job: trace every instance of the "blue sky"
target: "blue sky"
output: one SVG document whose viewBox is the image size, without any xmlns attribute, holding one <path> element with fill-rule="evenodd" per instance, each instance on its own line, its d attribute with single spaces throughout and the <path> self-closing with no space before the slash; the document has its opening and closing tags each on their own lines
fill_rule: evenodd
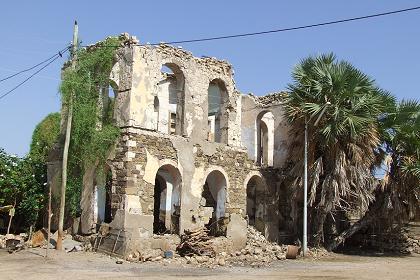
<svg viewBox="0 0 420 280">
<path fill-rule="evenodd" d="M 141 43 L 179 40 L 257 31 L 302 25 L 411 7 L 420 5 L 420 1 L 378 1 L 374 0 L 330 1 L 225 1 L 162 1 L 15 1 L 2 2 L 0 58 L 0 78 L 4 77 L 46 59 L 71 41 L 73 20 L 78 19 L 81 40 L 85 44 L 95 42 L 107 36 L 127 32 L 138 37 Z M 306 56 L 333 51 L 340 59 L 346 59 L 374 78 L 381 87 L 390 91 L 400 99 L 419 98 L 420 60 L 420 10 L 408 13 L 325 27 L 245 38 L 182 45 L 196 56 L 206 55 L 228 60 L 234 65 L 236 85 L 240 91 L 260 95 L 284 89 L 291 80 L 290 75 L 292 67 Z M 0 144 L 7 152 L 22 155 L 28 152 L 33 128 L 48 114 L 60 110 L 60 100 L 58 91 L 62 59 L 57 61 L 12 94 L 0 101 Z M 22 75 L 15 79 L 0 83 L 0 96 L 27 76 Z"/>
</svg>

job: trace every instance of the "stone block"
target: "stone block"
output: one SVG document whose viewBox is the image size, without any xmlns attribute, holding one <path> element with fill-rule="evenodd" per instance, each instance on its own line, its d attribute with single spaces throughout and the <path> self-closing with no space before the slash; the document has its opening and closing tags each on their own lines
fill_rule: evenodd
<svg viewBox="0 0 420 280">
<path fill-rule="evenodd" d="M 126 213 L 125 216 L 125 228 L 138 229 L 142 229 L 153 234 L 153 221 L 154 219 L 153 215 L 149 215 L 133 214 Z"/>
<path fill-rule="evenodd" d="M 239 215 L 237 214 L 232 214 L 230 218 L 230 222 L 227 226 L 227 238 L 231 239 L 233 244 L 233 250 L 239 250 L 245 247 L 247 239 L 247 221 Z"/>
</svg>

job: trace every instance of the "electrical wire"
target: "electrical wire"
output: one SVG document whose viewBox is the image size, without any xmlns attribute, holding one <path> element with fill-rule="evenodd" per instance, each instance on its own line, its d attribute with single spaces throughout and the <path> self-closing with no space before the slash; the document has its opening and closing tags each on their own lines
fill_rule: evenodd
<svg viewBox="0 0 420 280">
<path fill-rule="evenodd" d="M 264 35 L 267 34 L 284 32 L 298 30 L 307 29 L 325 26 L 343 23 L 362 20 L 385 16 L 408 12 L 418 10 L 420 9 L 420 6 L 416 6 L 414 7 L 408 8 L 379 13 L 356 17 L 349 18 L 329 21 L 313 24 L 284 28 L 255 32 L 236 34 L 221 36 L 209 37 L 194 39 L 183 40 L 166 42 L 153 43 L 143 44 L 132 44 L 138 46 L 155 46 L 165 44 L 171 45 L 175 44 L 192 43 L 217 40 L 237 38 L 244 37 Z M 94 46 L 97 47 L 121 47 L 119 46 Z M 82 47 L 87 47 L 86 45 Z"/>
<path fill-rule="evenodd" d="M 57 55 L 54 59 L 50 61 L 45 65 L 36 71 L 24 80 L 8 91 L 0 96 L 0 100 L 2 99 L 24 84 L 29 80 L 40 72 L 55 61 L 61 57 L 61 55 Z M 70 49 L 68 48 L 60 54 L 63 54 Z"/>
<path fill-rule="evenodd" d="M 65 48 L 61 50 L 57 53 L 50 57 L 40 62 L 33 66 L 26 69 L 20 71 L 16 73 L 1 79 L 0 78 L 0 82 L 6 81 L 7 80 L 16 76 L 34 69 L 43 64 L 53 59 L 57 56 L 59 56 L 61 57 L 64 51 L 65 52 L 69 47 L 70 46 L 66 46 Z"/>
<path fill-rule="evenodd" d="M 229 35 L 212 37 L 194 39 L 175 41 L 167 42 L 163 44 L 176 44 L 191 43 L 209 41 L 245 37 L 263 35 L 267 34 L 313 28 L 330 25 L 343 23 L 362 20 L 379 17 L 408 12 L 420 9 L 420 6 L 414 7 L 373 14 L 363 16 L 337 20 L 318 23 L 314 24 L 271 30 L 247 33 Z M 7 80 L 16 76 L 20 74 L 31 70 L 49 61 L 51 61 L 45 65 L 23 81 L 13 88 L 4 94 L 0 96 L 0 100 L 15 90 L 41 71 L 57 59 L 62 56 L 63 53 L 67 51 L 69 48 L 68 46 L 57 54 L 29 68 L 20 71 L 14 74 L 4 78 L 0 80 L 0 82 Z M 146 45 L 135 44 L 139 46 L 154 45 L 160 45 L 164 43 L 153 43 L 151 44 L 144 44 Z M 108 47 L 120 47 L 118 46 L 105 46 Z"/>
<path fill-rule="evenodd" d="M 220 36 L 204 38 L 185 40 L 168 42 L 167 44 L 173 44 L 190 43 L 217 40 L 235 38 L 253 36 L 275 33 L 290 31 L 313 28 L 330 25 L 348 22 L 361 20 L 390 15 L 412 11 L 420 9 L 420 5 L 415 7 L 409 8 L 380 13 L 350 18 L 331 21 L 324 22 L 315 24 L 305 25 L 287 28 L 264 31 L 248 33 Z M 160 45 L 156 43 L 150 45 Z"/>
</svg>

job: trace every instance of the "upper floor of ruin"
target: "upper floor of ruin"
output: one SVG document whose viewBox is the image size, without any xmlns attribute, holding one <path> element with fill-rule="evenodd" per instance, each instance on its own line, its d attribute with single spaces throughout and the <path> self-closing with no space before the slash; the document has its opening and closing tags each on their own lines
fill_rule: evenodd
<svg viewBox="0 0 420 280">
<path fill-rule="evenodd" d="M 167 45 L 151 46 L 143 46 L 135 45 L 118 50 L 118 59 L 112 70 L 111 78 L 116 94 L 114 115 L 119 126 L 130 126 L 158 132 L 165 134 L 185 137 L 195 141 L 205 141 L 221 143 L 236 147 L 241 147 L 241 130 L 240 126 L 241 94 L 237 91 L 233 78 L 232 66 L 228 62 L 206 57 L 199 58 L 182 49 Z"/>
<path fill-rule="evenodd" d="M 184 49 L 164 44 L 155 46 L 137 44 L 136 39 L 125 34 L 126 39 L 131 42 L 117 51 L 116 60 L 110 75 L 110 83 L 114 93 L 114 117 L 119 127 L 132 127 L 158 133 L 163 137 L 181 137 L 193 143 L 226 147 L 246 150 L 250 158 L 258 165 L 280 167 L 285 159 L 287 136 L 287 125 L 284 119 L 280 93 L 259 97 L 250 94 L 246 95 L 240 93 L 235 86 L 233 66 L 226 61 L 208 57 L 196 57 Z M 108 93 L 103 90 L 103 98 L 107 98 Z"/>
</svg>

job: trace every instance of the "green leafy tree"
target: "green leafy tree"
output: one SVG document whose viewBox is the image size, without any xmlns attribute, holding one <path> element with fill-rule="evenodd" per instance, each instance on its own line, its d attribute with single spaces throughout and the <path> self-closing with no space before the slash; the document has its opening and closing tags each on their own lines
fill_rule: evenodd
<svg viewBox="0 0 420 280">
<path fill-rule="evenodd" d="M 114 62 L 116 52 L 121 44 L 120 38 L 115 37 L 110 37 L 94 46 L 80 49 L 77 53 L 77 62 L 75 68 L 68 67 L 64 71 L 63 80 L 60 87 L 61 94 L 64 105 L 69 104 L 70 96 L 73 96 L 73 114 L 71 135 L 69 151 L 68 175 L 66 203 L 72 216 L 77 216 L 80 209 L 80 202 L 83 185 L 83 177 L 86 170 L 93 167 L 99 169 L 103 168 L 106 160 L 117 138 L 120 134 L 120 130 L 115 124 L 113 116 L 113 99 L 103 94 L 110 86 L 109 76 Z"/>
<path fill-rule="evenodd" d="M 27 228 L 40 222 L 41 213 L 45 206 L 45 199 L 47 180 L 47 168 L 48 154 L 51 148 L 57 140 L 59 134 L 60 124 L 60 117 L 59 113 L 54 113 L 49 115 L 38 124 L 33 133 L 29 156 L 22 158 L 8 154 L 2 149 L 0 149 L 0 205 L 16 205 L 16 212 L 13 224 L 13 228 L 17 231 Z"/>
<path fill-rule="evenodd" d="M 60 131 L 60 113 L 51 113 L 42 120 L 36 127 L 33 133 L 32 137 L 32 141 L 30 146 L 30 150 L 29 154 L 32 159 L 42 162 L 46 164 L 48 160 L 48 155 L 53 145 L 57 142 Z"/>
<path fill-rule="evenodd" d="M 332 53 L 304 59 L 295 67 L 292 74 L 293 83 L 288 86 L 290 94 L 285 97 L 286 114 L 293 128 L 291 137 L 296 140 L 292 143 L 290 150 L 292 184 L 296 192 L 301 191 L 303 171 L 303 146 L 305 120 L 308 122 L 309 145 L 308 150 L 309 178 L 308 186 L 309 190 L 309 215 L 312 229 L 309 233 L 309 241 L 314 246 L 321 246 L 324 241 L 324 228 L 327 217 L 332 217 L 338 213 L 349 213 L 362 209 L 366 209 L 373 198 L 373 191 L 377 185 L 372 173 L 372 168 L 376 160 L 376 150 L 380 142 L 380 137 L 378 127 L 378 117 L 387 108 L 388 104 L 393 102 L 393 98 L 386 92 L 380 89 L 371 78 L 346 61 L 338 61 Z M 324 114 L 315 128 L 314 123 L 324 109 Z"/>
<path fill-rule="evenodd" d="M 35 225 L 38 220 L 40 211 L 42 210 L 44 203 L 44 190 L 46 183 L 46 177 L 44 172 L 40 172 L 39 163 L 32 161 L 30 157 L 24 158 L 20 158 L 16 156 L 7 154 L 3 149 L 0 149 L 0 205 L 15 205 L 16 211 L 12 228 L 16 230 L 25 229 L 32 225 Z"/>
</svg>

